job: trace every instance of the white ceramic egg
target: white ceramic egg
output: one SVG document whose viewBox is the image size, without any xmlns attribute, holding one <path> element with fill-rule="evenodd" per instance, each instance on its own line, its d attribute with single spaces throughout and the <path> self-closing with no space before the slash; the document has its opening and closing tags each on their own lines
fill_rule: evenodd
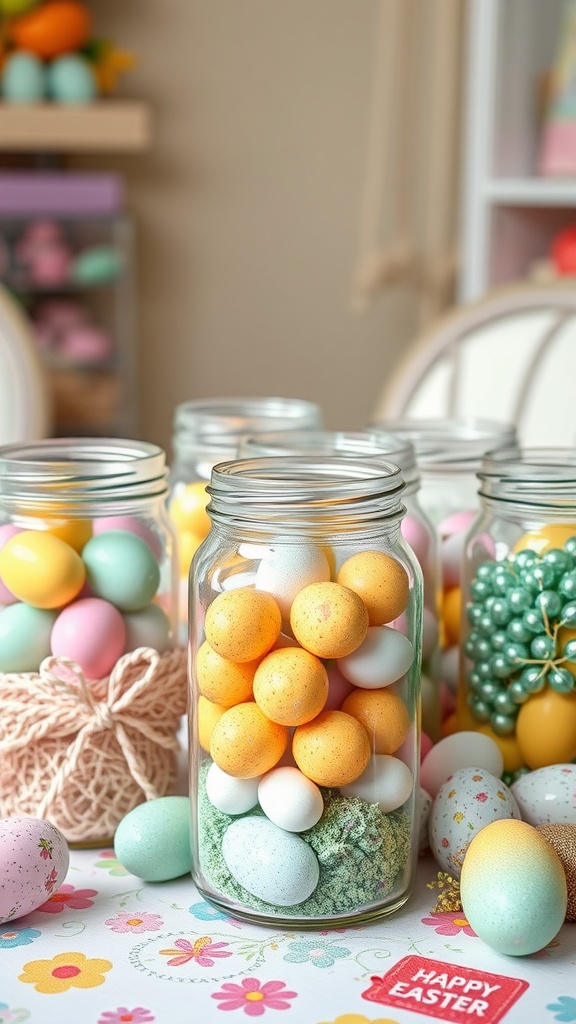
<svg viewBox="0 0 576 1024">
<path fill-rule="evenodd" d="M 414 656 L 413 646 L 406 636 L 390 626 L 375 626 L 369 628 L 362 644 L 348 656 L 337 660 L 338 667 L 344 676 L 355 685 L 362 688 L 371 689 L 387 686 L 401 678 L 411 666 Z"/>
<path fill-rule="evenodd" d="M 330 581 L 330 570 L 326 556 L 319 546 L 309 543 L 291 543 L 289 538 L 280 537 L 270 547 L 268 552 L 260 562 L 255 578 L 255 588 L 272 594 L 275 599 L 285 620 L 289 619 L 291 605 L 298 592 L 310 584 Z"/>
<path fill-rule="evenodd" d="M 484 769 L 473 767 L 467 767 L 454 772 L 442 785 L 433 802 L 429 822 L 429 846 L 440 867 L 455 878 L 459 877 L 467 848 L 473 838 L 484 827 L 494 821 L 505 818 L 521 819 L 520 810 L 510 790 L 501 780 Z"/>
<path fill-rule="evenodd" d="M 319 863 L 313 850 L 299 836 L 282 830 L 265 817 L 248 816 L 232 822 L 224 834 L 222 842 L 222 854 L 229 871 L 236 881 L 250 893 L 273 906 L 294 906 L 304 902 L 314 891 L 319 881 Z"/>
<path fill-rule="evenodd" d="M 420 769 L 420 784 L 434 798 L 445 780 L 456 771 L 462 768 L 477 767 L 484 769 L 497 777 L 501 776 L 504 766 L 502 753 L 496 743 L 489 737 L 475 731 L 461 731 L 446 737 L 435 744 L 423 760 Z"/>
<path fill-rule="evenodd" d="M 568 763 L 551 765 L 534 770 L 524 775 L 511 785 L 511 789 L 519 806 L 523 820 L 535 826 L 549 824 L 576 824 L 576 764 Z"/>
<path fill-rule="evenodd" d="M 43 904 L 58 890 L 65 880 L 69 865 L 69 852 L 65 838 L 57 828 L 45 820 L 29 817 L 13 817 L 0 820 L 0 924 L 23 917 Z"/>
<path fill-rule="evenodd" d="M 261 808 L 269 819 L 280 828 L 290 832 L 301 832 L 313 827 L 321 818 L 324 808 L 324 802 L 319 788 L 296 767 L 280 767 L 272 770 L 262 777 L 258 786 L 258 799 Z"/>
<path fill-rule="evenodd" d="M 236 778 L 223 771 L 214 761 L 206 775 L 206 790 L 209 801 L 217 809 L 223 813 L 230 815 L 237 815 L 245 813 L 255 807 L 258 802 L 258 785 L 261 777 L 245 779 Z"/>
<path fill-rule="evenodd" d="M 408 799 L 412 793 L 414 781 L 412 773 L 406 764 L 398 758 L 390 755 L 384 755 L 372 754 L 365 771 L 353 782 L 340 788 L 341 795 L 352 797 L 356 797 L 372 804 L 377 803 L 384 813 L 388 813 L 402 806 Z"/>
<path fill-rule="evenodd" d="M 437 616 L 429 609 L 424 607 L 423 613 L 422 648 L 422 659 L 430 657 L 434 652 L 438 644 L 439 636 L 439 626 Z"/>
</svg>

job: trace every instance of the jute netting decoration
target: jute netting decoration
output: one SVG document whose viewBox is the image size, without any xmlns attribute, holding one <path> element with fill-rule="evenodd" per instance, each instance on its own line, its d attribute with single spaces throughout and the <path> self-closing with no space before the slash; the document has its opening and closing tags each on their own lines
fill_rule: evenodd
<svg viewBox="0 0 576 1024">
<path fill-rule="evenodd" d="M 38 673 L 0 674 L 0 817 L 31 816 L 49 819 L 70 842 L 98 842 L 111 837 L 123 816 L 139 803 L 171 793 L 176 779 L 177 730 L 186 706 L 186 653 L 182 648 L 161 653 L 145 646 L 121 657 L 108 677 L 97 681 L 85 679 L 79 667 L 69 659 L 52 657 L 44 659 Z"/>
</svg>

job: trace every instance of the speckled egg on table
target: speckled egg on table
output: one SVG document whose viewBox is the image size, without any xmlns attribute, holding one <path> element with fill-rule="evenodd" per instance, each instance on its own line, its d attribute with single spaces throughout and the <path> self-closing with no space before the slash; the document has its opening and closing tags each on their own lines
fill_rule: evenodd
<svg viewBox="0 0 576 1024">
<path fill-rule="evenodd" d="M 242 818 L 232 822 L 224 834 L 222 844 L 222 854 L 227 867 L 234 879 L 250 893 L 275 907 L 294 906 L 305 901 L 314 891 L 319 881 L 319 864 L 315 853 L 299 836 L 281 829 L 266 818 L 254 816 Z"/>
<path fill-rule="evenodd" d="M 191 844 L 191 815 L 189 798 L 182 796 L 165 796 L 136 806 L 119 822 L 114 839 L 114 850 L 119 861 L 129 872 L 146 881 L 163 881 L 179 877 L 190 872 L 192 863 Z"/>
<path fill-rule="evenodd" d="M 520 809 L 523 820 L 535 826 L 551 824 L 567 824 L 576 825 L 576 765 L 572 763 L 552 765 L 537 769 L 522 776 L 512 784 L 511 789 Z"/>
<path fill-rule="evenodd" d="M 69 866 L 69 852 L 65 838 L 57 828 L 50 823 L 39 818 L 13 817 L 0 820 L 0 923 L 18 919 L 31 912 L 48 900 L 64 882 Z"/>
</svg>

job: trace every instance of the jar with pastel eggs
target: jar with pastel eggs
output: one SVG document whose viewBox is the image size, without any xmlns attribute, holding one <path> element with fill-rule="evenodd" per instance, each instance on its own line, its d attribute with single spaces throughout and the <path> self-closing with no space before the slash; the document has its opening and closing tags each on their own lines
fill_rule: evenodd
<svg viewBox="0 0 576 1024">
<path fill-rule="evenodd" d="M 204 898 L 226 913 L 247 920 L 295 928 L 342 925 L 377 918 L 401 908 L 411 892 L 418 851 L 418 781 L 422 599 L 422 575 L 418 561 L 402 537 L 405 484 L 399 467 L 383 459 L 315 453 L 236 460 L 215 466 L 208 489 L 211 531 L 194 557 L 191 575 L 189 659 L 190 769 L 194 881 Z"/>
<path fill-rule="evenodd" d="M 12 710 L 0 723 L 2 754 L 0 816 L 25 815 L 50 819 L 70 842 L 95 843 L 110 840 L 120 819 L 139 802 L 172 792 L 177 777 L 178 727 L 186 706 L 185 650 L 176 646 L 178 589 L 174 531 L 165 506 L 168 491 L 165 453 L 154 444 L 113 438 L 62 438 L 0 447 L 0 700 Z"/>
<path fill-rule="evenodd" d="M 445 418 L 429 419 L 408 418 L 387 420 L 370 429 L 386 430 L 413 442 L 420 477 L 419 502 L 437 532 L 440 557 L 440 682 L 442 731 L 445 735 L 455 729 L 459 670 L 459 651 L 462 617 L 461 576 L 465 536 L 479 511 L 477 471 L 486 452 L 516 443 L 516 430 L 513 425 L 485 419 Z"/>
<path fill-rule="evenodd" d="M 560 764 L 570 766 L 576 758 L 576 449 L 510 447 L 487 454 L 479 470 L 481 513 L 468 534 L 465 553 L 463 591 L 466 625 L 463 638 L 462 667 L 458 706 L 458 727 L 478 730 L 494 739 L 503 751 L 505 778 L 516 782 L 528 772 Z"/>
<path fill-rule="evenodd" d="M 405 484 L 403 497 L 406 513 L 401 524 L 402 535 L 418 559 L 423 575 L 422 672 L 421 687 L 423 743 L 434 742 L 440 738 L 439 661 L 439 623 L 440 573 L 439 555 L 436 530 L 419 503 L 420 476 L 416 462 L 414 447 L 411 441 L 384 432 L 296 431 L 290 430 L 247 437 L 241 442 L 239 450 L 240 457 L 308 454 L 315 455 L 388 459 L 400 468 Z M 403 622 L 401 618 L 396 625 L 402 630 Z"/>
</svg>

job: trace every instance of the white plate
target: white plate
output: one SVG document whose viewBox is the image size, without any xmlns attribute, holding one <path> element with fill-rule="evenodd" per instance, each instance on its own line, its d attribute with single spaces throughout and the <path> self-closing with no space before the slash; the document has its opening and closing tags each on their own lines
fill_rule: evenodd
<svg viewBox="0 0 576 1024">
<path fill-rule="evenodd" d="M 0 285 L 0 444 L 32 440 L 45 436 L 49 423 L 49 408 L 48 391 L 42 367 L 30 326 L 23 312 L 7 290 Z"/>
</svg>

